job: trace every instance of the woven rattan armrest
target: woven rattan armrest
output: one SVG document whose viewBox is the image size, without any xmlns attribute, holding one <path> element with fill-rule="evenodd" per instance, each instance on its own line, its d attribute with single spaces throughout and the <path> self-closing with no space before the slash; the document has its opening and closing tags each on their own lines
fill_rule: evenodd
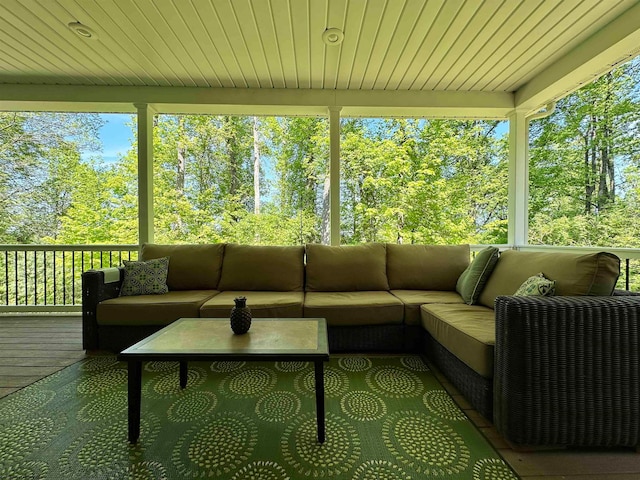
<svg viewBox="0 0 640 480">
<path fill-rule="evenodd" d="M 83 348 L 89 350 L 98 348 L 97 306 L 100 302 L 108 299 L 118 297 L 124 276 L 124 269 L 120 267 L 117 270 L 113 268 L 107 269 L 94 269 L 83 272 L 82 277 L 82 305 L 83 327 Z"/>
<path fill-rule="evenodd" d="M 612 296 L 607 297 L 500 297 L 496 299 L 496 336 L 494 382 L 494 423 L 508 442 L 518 445 L 637 446 L 640 439 L 640 296 Z"/>
</svg>

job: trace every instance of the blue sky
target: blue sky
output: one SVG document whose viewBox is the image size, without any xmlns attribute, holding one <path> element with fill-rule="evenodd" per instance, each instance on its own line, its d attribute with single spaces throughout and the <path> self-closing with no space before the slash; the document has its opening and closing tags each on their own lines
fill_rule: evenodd
<svg viewBox="0 0 640 480">
<path fill-rule="evenodd" d="M 99 114 L 105 123 L 101 128 L 99 132 L 100 140 L 102 144 L 102 152 L 83 151 L 83 158 L 91 158 L 102 157 L 102 163 L 113 163 L 121 156 L 126 154 L 130 147 L 133 140 L 133 134 L 128 124 L 131 123 L 132 114 Z"/>
</svg>

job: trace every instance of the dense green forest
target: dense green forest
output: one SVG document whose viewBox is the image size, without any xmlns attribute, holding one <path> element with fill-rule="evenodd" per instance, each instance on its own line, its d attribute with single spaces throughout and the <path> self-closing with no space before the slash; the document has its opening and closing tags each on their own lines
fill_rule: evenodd
<svg viewBox="0 0 640 480">
<path fill-rule="evenodd" d="M 155 118 L 154 146 L 155 242 L 234 242 L 264 244 L 293 244 L 329 241 L 328 119 L 315 117 L 252 117 L 188 115 L 160 115 Z M 507 122 L 470 120 L 372 119 L 344 118 L 341 127 L 341 239 L 344 244 L 377 241 L 408 243 L 505 243 L 507 238 Z M 530 244 L 640 247 L 639 215 L 640 189 L 640 61 L 634 61 L 618 68 L 558 102 L 555 114 L 530 124 Z M 137 244 L 137 164 L 135 140 L 127 154 L 109 164 L 82 154 L 98 148 L 102 117 L 97 114 L 2 112 L 0 116 L 0 243 L 109 244 Z M 132 116 L 131 125 L 133 139 L 136 119 Z"/>
</svg>

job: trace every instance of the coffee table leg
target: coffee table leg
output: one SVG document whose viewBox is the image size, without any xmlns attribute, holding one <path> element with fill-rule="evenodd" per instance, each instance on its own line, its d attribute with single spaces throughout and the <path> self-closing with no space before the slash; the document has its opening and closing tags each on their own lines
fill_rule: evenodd
<svg viewBox="0 0 640 480">
<path fill-rule="evenodd" d="M 136 443 L 139 437 L 140 431 L 141 392 L 141 361 L 128 360 L 128 438 L 130 443 Z"/>
<path fill-rule="evenodd" d="M 315 361 L 315 386 L 316 402 L 317 424 L 317 429 L 318 441 L 323 444 L 325 440 L 325 416 L 324 393 L 323 361 Z"/>
<path fill-rule="evenodd" d="M 186 387 L 188 378 L 188 362 L 186 361 L 180 361 L 179 375 L 180 379 L 180 386 L 183 390 Z"/>
</svg>

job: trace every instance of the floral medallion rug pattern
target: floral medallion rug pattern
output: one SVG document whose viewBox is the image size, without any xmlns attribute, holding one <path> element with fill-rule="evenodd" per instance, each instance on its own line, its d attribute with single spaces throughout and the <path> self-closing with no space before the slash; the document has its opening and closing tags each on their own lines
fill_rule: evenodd
<svg viewBox="0 0 640 480">
<path fill-rule="evenodd" d="M 113 356 L 93 356 L 0 400 L 0 479 L 181 479 L 194 478 L 270 480 L 301 479 L 405 480 L 420 479 L 509 480 L 518 478 L 455 404 L 419 356 L 334 356 L 325 368 L 326 443 L 317 444 L 313 364 L 297 362 L 196 362 L 189 364 L 187 388 L 181 390 L 177 362 L 149 362 L 144 364 L 140 440 L 135 446 L 127 442 L 127 368 Z"/>
</svg>

